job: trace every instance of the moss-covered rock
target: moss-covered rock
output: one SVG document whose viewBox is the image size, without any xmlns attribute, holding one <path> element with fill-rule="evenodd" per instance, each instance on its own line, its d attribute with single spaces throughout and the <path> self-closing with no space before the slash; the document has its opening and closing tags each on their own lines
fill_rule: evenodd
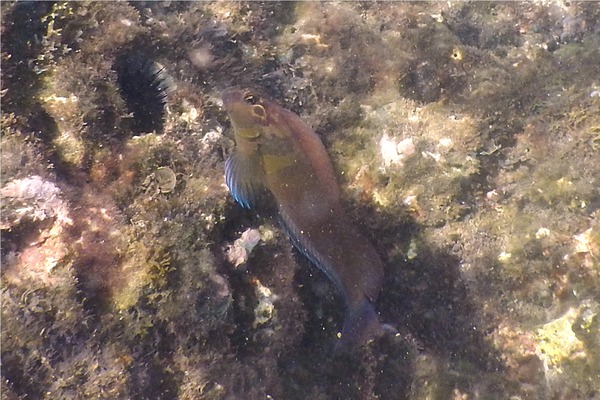
<svg viewBox="0 0 600 400">
<path fill-rule="evenodd" d="M 599 9 L 596 3 L 375 3 L 131 2 L 2 2 L 2 185 L 2 393 L 7 398 L 299 399 L 594 398 L 599 392 L 598 302 L 600 283 L 600 93 Z M 379 251 L 385 264 L 386 280 L 377 305 L 382 319 L 399 330 L 349 354 L 332 354 L 343 313 L 340 298 L 327 279 L 295 252 L 266 209 L 243 211 L 230 199 L 223 178 L 224 160 L 234 145 L 218 94 L 232 84 L 257 86 L 310 123 L 322 138 L 337 172 L 348 214 Z M 261 241 L 240 259 L 229 253 L 245 232 L 260 232 Z"/>
</svg>

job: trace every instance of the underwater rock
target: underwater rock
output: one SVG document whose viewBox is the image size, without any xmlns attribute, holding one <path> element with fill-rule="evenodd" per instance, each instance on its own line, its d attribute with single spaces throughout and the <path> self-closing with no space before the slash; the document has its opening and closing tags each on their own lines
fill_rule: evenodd
<svg viewBox="0 0 600 400">
<path fill-rule="evenodd" d="M 1 203 L 2 394 L 13 398 L 300 399 L 589 399 L 599 396 L 600 254 L 600 87 L 600 9 L 596 2 L 535 1 L 531 2 L 271 2 L 2 2 L 2 174 Z M 324 274 L 309 267 L 276 227 L 242 235 L 264 215 L 232 206 L 223 177 L 224 160 L 233 148 L 230 125 L 217 99 L 223 88 L 235 85 L 259 86 L 314 127 L 332 161 L 347 219 L 357 223 L 381 256 L 387 276 L 377 303 L 382 319 L 398 325 L 400 332 L 336 360 L 330 349 L 342 315 L 337 295 Z M 236 250 L 227 255 L 223 243 Z"/>
<path fill-rule="evenodd" d="M 33 176 L 22 179 L 18 179 L 8 182 L 0 191 L 2 198 L 2 223 L 0 227 L 3 231 L 3 250 L 8 258 L 4 260 L 3 277 L 15 285 L 27 285 L 27 281 L 31 280 L 47 286 L 57 285 L 61 280 L 60 275 L 53 273 L 56 267 L 64 266 L 69 250 L 68 244 L 70 240 L 67 230 L 73 225 L 68 204 L 64 201 L 61 190 L 53 183 L 45 180 L 39 176 Z"/>
<path fill-rule="evenodd" d="M 58 218 L 59 222 L 70 221 L 66 204 L 61 196 L 61 190 L 53 183 L 45 180 L 39 176 L 32 176 L 23 179 L 19 179 L 8 182 L 5 186 L 0 189 L 0 195 L 3 199 L 2 204 L 2 222 L 0 225 L 0 229 L 10 229 L 20 224 L 23 219 L 29 219 L 34 222 L 39 221 L 43 221 L 49 218 Z"/>
</svg>

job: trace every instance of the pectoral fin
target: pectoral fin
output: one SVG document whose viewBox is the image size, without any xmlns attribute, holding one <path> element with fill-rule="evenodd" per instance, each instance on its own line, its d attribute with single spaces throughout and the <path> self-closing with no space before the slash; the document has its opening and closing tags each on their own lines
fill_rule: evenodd
<svg viewBox="0 0 600 400">
<path fill-rule="evenodd" d="M 255 204 L 260 194 L 264 189 L 264 177 L 259 160 L 252 157 L 246 157 L 239 153 L 233 153 L 228 157 L 225 167 L 226 183 L 230 192 L 236 201 L 244 208 L 252 208 Z"/>
</svg>

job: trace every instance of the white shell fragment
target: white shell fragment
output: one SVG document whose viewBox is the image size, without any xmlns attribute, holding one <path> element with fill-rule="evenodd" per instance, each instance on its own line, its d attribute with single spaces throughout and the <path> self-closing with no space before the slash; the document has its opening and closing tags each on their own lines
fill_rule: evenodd
<svg viewBox="0 0 600 400">
<path fill-rule="evenodd" d="M 235 240 L 232 245 L 228 246 L 227 253 L 227 258 L 236 268 L 246 262 L 254 247 L 258 244 L 261 239 L 261 233 L 256 229 L 248 229 L 243 232 L 240 238 Z"/>
<path fill-rule="evenodd" d="M 415 153 L 415 147 L 411 138 L 406 138 L 399 142 L 397 142 L 394 138 L 390 138 L 385 132 L 380 141 L 380 149 L 383 160 L 384 166 L 388 167 L 394 164 L 401 164 L 405 158 Z"/>
</svg>

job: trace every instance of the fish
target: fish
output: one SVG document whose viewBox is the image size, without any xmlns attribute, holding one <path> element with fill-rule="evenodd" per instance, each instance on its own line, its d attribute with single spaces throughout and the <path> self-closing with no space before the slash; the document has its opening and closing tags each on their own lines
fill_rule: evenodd
<svg viewBox="0 0 600 400">
<path fill-rule="evenodd" d="M 384 275 L 382 262 L 376 250 L 348 219 L 341 205 L 340 190 L 331 161 L 324 146 L 319 137 L 298 115 L 280 106 L 255 90 L 234 87 L 225 90 L 222 94 L 223 105 L 233 128 L 236 147 L 225 163 L 225 177 L 227 186 L 235 201 L 243 207 L 250 209 L 256 207 L 265 192 L 270 192 L 275 202 L 282 226 L 295 247 L 315 265 L 322 270 L 340 293 L 345 305 L 345 319 L 340 340 L 336 344 L 336 349 L 351 348 L 362 345 L 382 334 L 386 328 L 381 323 L 374 306 L 382 286 Z"/>
</svg>

